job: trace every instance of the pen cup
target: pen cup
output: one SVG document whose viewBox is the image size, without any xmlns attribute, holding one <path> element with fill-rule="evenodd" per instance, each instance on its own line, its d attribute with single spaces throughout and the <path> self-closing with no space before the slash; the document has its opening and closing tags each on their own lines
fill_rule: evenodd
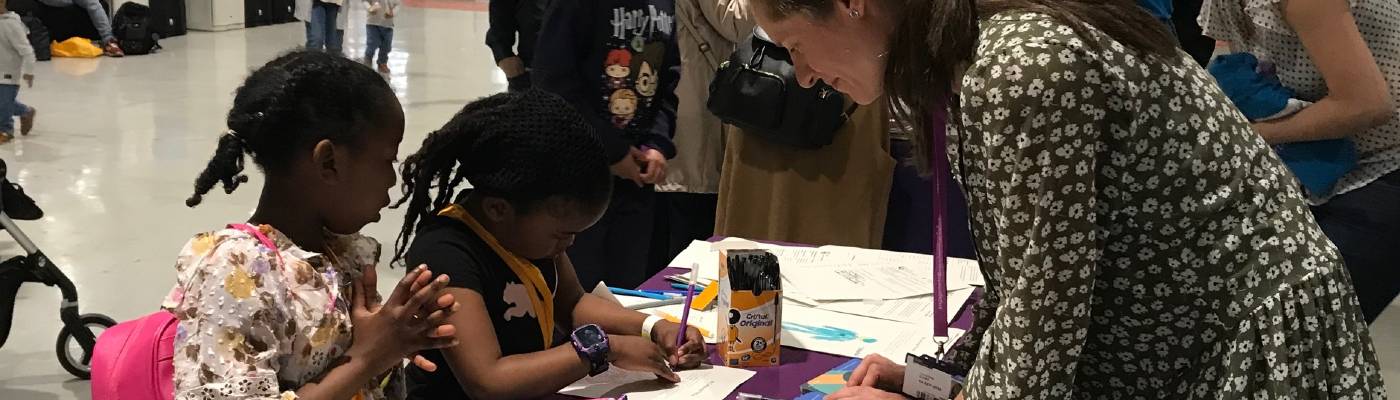
<svg viewBox="0 0 1400 400">
<path fill-rule="evenodd" d="M 732 367 L 753 367 L 776 366 L 780 364 L 781 332 L 781 281 L 776 256 L 764 250 L 721 250 L 720 256 L 718 304 L 716 310 L 720 313 L 717 324 L 718 350 L 725 365 Z"/>
</svg>

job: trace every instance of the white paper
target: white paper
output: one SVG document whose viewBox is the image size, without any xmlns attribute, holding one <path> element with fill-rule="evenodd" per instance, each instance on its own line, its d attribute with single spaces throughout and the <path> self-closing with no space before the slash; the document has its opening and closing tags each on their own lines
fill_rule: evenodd
<svg viewBox="0 0 1400 400">
<path fill-rule="evenodd" d="M 703 280 L 718 280 L 719 251 L 714 247 L 756 249 L 766 249 L 778 257 L 780 266 L 814 264 L 834 262 L 840 260 L 832 259 L 833 253 L 819 248 L 787 246 L 761 243 L 741 238 L 727 238 L 718 242 L 713 243 L 701 241 L 694 241 L 667 265 L 674 268 L 690 269 L 694 264 L 700 267 L 699 277 Z"/>
<path fill-rule="evenodd" d="M 688 325 L 698 328 L 704 335 L 707 344 L 713 344 L 718 343 L 714 333 L 718 327 L 717 313 L 714 311 L 715 307 L 711 307 L 711 309 L 706 311 L 691 310 L 688 321 Z M 674 318 L 678 321 L 683 316 L 684 304 L 678 304 L 640 310 L 642 312 L 668 319 Z"/>
<path fill-rule="evenodd" d="M 806 296 L 819 301 L 848 300 L 896 299 L 933 294 L 933 272 L 925 266 L 901 264 L 840 264 L 838 265 L 811 265 L 782 269 L 783 276 L 792 284 L 792 288 Z"/>
<path fill-rule="evenodd" d="M 623 370 L 614 366 L 604 373 L 597 376 L 584 378 L 564 388 L 559 394 L 589 398 L 617 398 L 625 394 L 629 400 L 722 400 L 757 373 L 753 371 L 716 366 L 703 365 L 699 368 L 677 372 L 681 379 L 680 383 L 673 384 L 659 379 L 653 374 Z"/>
<path fill-rule="evenodd" d="M 934 311 L 934 305 L 931 295 L 901 299 L 817 302 L 813 307 L 848 314 L 916 324 L 925 323 L 931 323 Z M 975 290 L 970 288 L 948 292 L 948 324 L 956 319 L 958 311 L 965 305 Z"/>
<path fill-rule="evenodd" d="M 846 314 L 785 303 L 783 307 L 782 345 L 842 356 L 858 358 L 877 353 L 888 357 L 893 360 L 903 360 L 903 355 L 908 353 L 925 354 L 935 354 L 938 346 L 932 335 L 932 322 L 920 324 L 890 321 Z M 961 329 L 949 328 L 948 344 L 954 343 L 964 333 Z"/>
<path fill-rule="evenodd" d="M 834 253 L 833 260 L 849 260 L 849 262 L 864 264 L 898 264 L 920 266 L 926 266 L 931 270 L 933 259 L 931 254 L 909 253 L 841 246 L 823 246 L 819 248 Z M 972 286 L 985 286 L 978 262 L 974 260 L 949 257 L 948 262 L 948 283 L 950 291 Z"/>
</svg>

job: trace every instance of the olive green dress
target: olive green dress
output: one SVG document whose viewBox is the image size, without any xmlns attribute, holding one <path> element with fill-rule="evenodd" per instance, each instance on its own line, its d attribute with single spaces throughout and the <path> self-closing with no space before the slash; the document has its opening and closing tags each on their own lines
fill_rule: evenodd
<svg viewBox="0 0 1400 400">
<path fill-rule="evenodd" d="M 961 83 L 959 113 L 949 120 L 949 159 L 968 196 L 988 293 L 977 309 L 977 325 L 951 355 L 953 360 L 972 367 L 965 389 L 969 399 L 1247 399 L 1381 399 L 1385 395 L 1368 329 L 1361 318 L 1349 278 L 1335 248 L 1321 232 L 1286 169 L 1204 71 L 1182 53 L 1180 60 L 1142 57 L 1090 26 L 1087 41 L 1063 24 L 1040 14 L 1004 13 L 982 21 L 979 48 Z"/>
</svg>

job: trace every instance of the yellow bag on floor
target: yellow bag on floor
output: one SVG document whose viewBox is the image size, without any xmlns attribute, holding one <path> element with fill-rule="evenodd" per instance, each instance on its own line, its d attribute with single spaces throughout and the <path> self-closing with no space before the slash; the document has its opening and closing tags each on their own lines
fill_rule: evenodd
<svg viewBox="0 0 1400 400">
<path fill-rule="evenodd" d="M 93 44 L 91 40 L 80 37 L 74 37 L 61 42 L 54 42 L 51 47 L 52 55 L 56 57 L 85 58 L 94 58 L 102 56 L 103 52 L 102 49 Z"/>
</svg>

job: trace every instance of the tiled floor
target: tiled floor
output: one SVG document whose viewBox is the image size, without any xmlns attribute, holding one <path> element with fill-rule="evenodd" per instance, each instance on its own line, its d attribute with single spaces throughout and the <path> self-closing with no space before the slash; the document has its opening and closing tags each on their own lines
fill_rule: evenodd
<svg viewBox="0 0 1400 400">
<path fill-rule="evenodd" d="M 224 117 L 234 88 L 251 68 L 297 45 L 303 34 L 301 25 L 293 24 L 219 33 L 197 33 L 164 41 L 163 54 L 121 59 L 63 60 L 39 64 L 36 88 L 22 91 L 21 99 L 41 110 L 35 134 L 0 147 L 0 156 L 10 164 L 9 177 L 21 183 L 49 213 L 47 219 L 20 225 L 78 286 L 84 311 L 103 313 L 123 321 L 153 311 L 172 282 L 173 256 L 191 234 L 245 218 L 256 201 L 256 180 L 232 195 L 211 194 L 197 210 L 183 207 L 196 173 L 204 166 L 224 125 Z M 399 17 L 391 81 L 406 109 L 408 135 L 400 153 L 414 151 L 425 133 L 435 128 L 469 100 L 504 89 L 504 77 L 495 71 L 491 56 L 482 43 L 487 21 L 485 13 L 457 11 L 485 4 L 475 0 L 415 0 L 440 9 L 408 9 Z M 0 353 L 0 400 L 87 399 L 88 382 L 75 380 L 59 367 L 52 349 L 59 329 L 57 289 L 30 285 L 21 290 L 16 310 L 14 331 Z M 1393 391 L 1400 392 L 1400 304 L 1373 327 Z M 392 238 L 398 227 L 383 223 L 367 228 L 370 236 Z M 0 255 L 11 256 L 21 252 L 12 240 L 0 234 Z M 347 49 L 362 49 L 363 30 L 351 29 Z M 392 222 L 401 216 L 391 211 L 384 219 Z"/>
</svg>

